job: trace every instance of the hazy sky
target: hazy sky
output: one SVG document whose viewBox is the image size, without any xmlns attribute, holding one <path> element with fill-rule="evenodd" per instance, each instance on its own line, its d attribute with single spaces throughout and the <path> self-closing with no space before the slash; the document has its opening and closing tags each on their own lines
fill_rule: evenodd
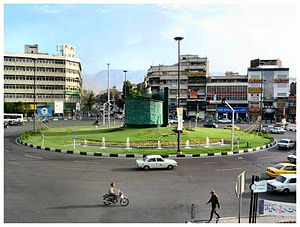
<svg viewBox="0 0 300 227">
<path fill-rule="evenodd" d="M 7 4 L 11 1 L 6 1 L 4 8 L 4 52 L 24 52 L 24 44 L 38 44 L 41 52 L 56 54 L 56 45 L 65 43 L 74 45 L 77 50 L 77 56 L 81 59 L 84 73 L 92 74 L 107 68 L 106 63 L 110 63 L 112 69 L 147 70 L 150 65 L 167 64 L 174 64 L 177 60 L 177 44 L 174 40 L 175 35 L 185 37 L 181 42 L 181 54 L 196 54 L 202 57 L 208 57 L 210 64 L 210 71 L 218 72 L 235 71 L 245 75 L 251 59 L 259 58 L 263 59 L 280 58 L 284 67 L 290 67 L 290 77 L 296 77 L 296 65 L 299 60 L 296 56 L 297 50 L 299 24 L 296 17 L 297 8 L 296 1 L 266 1 L 262 0 L 240 4 L 239 1 L 202 1 L 196 1 L 202 3 L 177 4 L 174 0 L 175 4 L 157 4 L 136 4 L 129 2 L 125 4 L 77 4 L 64 4 L 37 4 Z"/>
</svg>

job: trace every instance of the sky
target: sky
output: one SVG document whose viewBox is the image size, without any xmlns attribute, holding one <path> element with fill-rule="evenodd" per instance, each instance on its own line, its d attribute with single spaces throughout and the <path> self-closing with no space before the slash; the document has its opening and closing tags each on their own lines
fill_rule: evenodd
<svg viewBox="0 0 300 227">
<path fill-rule="evenodd" d="M 299 17 L 295 14 L 299 13 L 297 1 L 290 0 L 282 1 L 188 1 L 184 3 L 175 0 L 167 1 L 145 2 L 141 4 L 136 4 L 140 1 L 126 1 L 123 5 L 119 1 L 101 2 L 97 4 L 85 4 L 85 2 L 97 3 L 99 1 L 76 1 L 71 4 L 63 0 L 64 4 L 53 4 L 49 1 L 40 1 L 44 4 L 34 4 L 33 0 L 25 4 L 19 4 L 27 1 L 17 1 L 13 4 L 5 0 L 4 9 L 4 52 L 19 52 L 24 53 L 24 44 L 38 44 L 40 51 L 57 55 L 56 46 L 64 43 L 76 46 L 77 57 L 81 59 L 84 74 L 93 74 L 105 69 L 110 62 L 110 69 L 146 70 L 152 65 L 169 65 L 177 63 L 177 43 L 174 39 L 175 35 L 185 37 L 181 42 L 181 54 L 195 54 L 201 57 L 208 57 L 211 72 L 235 71 L 245 75 L 252 59 L 281 59 L 284 67 L 290 68 L 290 77 L 296 77 L 297 60 L 296 55 L 299 51 L 298 43 Z"/>
</svg>

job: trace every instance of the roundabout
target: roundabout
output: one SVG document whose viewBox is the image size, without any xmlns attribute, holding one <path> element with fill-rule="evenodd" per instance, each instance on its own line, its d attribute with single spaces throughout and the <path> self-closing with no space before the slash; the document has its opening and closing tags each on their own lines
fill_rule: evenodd
<svg viewBox="0 0 300 227">
<path fill-rule="evenodd" d="M 231 131 L 224 129 L 192 128 L 186 128 L 181 135 L 181 154 L 176 153 L 177 135 L 176 129 L 172 127 L 144 128 L 140 129 L 132 128 L 116 127 L 108 129 L 91 126 L 74 126 L 76 127 L 52 128 L 44 128 L 35 133 L 30 132 L 26 132 L 21 135 L 18 141 L 21 144 L 40 149 L 72 154 L 79 154 L 95 156 L 128 157 L 137 157 L 154 154 L 158 154 L 167 157 L 195 157 L 221 155 L 227 155 L 250 152 L 267 148 L 276 144 L 273 138 L 267 134 L 239 131 L 235 131 L 236 138 L 233 151 L 231 148 Z"/>
</svg>

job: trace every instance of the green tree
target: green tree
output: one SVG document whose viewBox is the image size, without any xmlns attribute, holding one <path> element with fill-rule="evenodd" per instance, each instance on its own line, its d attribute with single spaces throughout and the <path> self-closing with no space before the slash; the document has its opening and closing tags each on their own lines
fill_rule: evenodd
<svg viewBox="0 0 300 227">
<path fill-rule="evenodd" d="M 90 112 L 93 106 L 96 102 L 96 98 L 94 92 L 91 90 L 83 90 L 82 96 L 82 100 L 81 103 L 83 107 L 83 109 L 88 110 L 86 111 Z"/>
</svg>

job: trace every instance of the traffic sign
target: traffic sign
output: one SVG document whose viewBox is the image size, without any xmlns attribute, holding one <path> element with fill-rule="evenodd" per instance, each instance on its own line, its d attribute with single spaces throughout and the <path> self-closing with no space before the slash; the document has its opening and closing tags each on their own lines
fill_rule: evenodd
<svg viewBox="0 0 300 227">
<path fill-rule="evenodd" d="M 254 182 L 254 183 L 250 185 L 250 189 L 255 193 L 259 193 L 266 192 L 267 190 L 267 181 L 265 180 L 261 181 Z"/>
</svg>

